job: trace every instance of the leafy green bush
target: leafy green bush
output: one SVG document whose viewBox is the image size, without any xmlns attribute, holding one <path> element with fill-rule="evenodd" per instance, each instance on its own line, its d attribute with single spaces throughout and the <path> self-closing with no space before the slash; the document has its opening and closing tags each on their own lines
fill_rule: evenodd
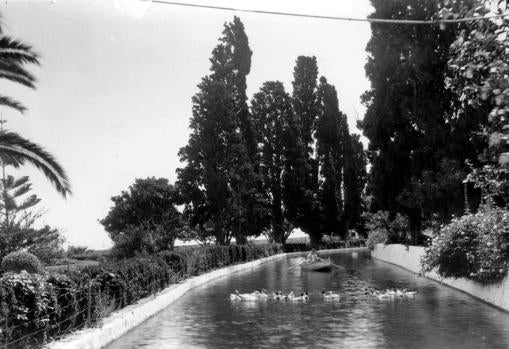
<svg viewBox="0 0 509 349">
<path fill-rule="evenodd" d="M 4 272 L 20 272 L 24 270 L 30 273 L 41 273 L 42 269 L 41 263 L 37 257 L 31 253 L 23 251 L 18 251 L 10 253 L 3 258 L 1 263 L 1 267 Z"/>
<path fill-rule="evenodd" d="M 386 230 L 381 229 L 378 229 L 371 231 L 368 233 L 367 246 L 370 250 L 373 250 L 377 244 L 383 243 L 387 243 L 386 242 L 388 238 Z"/>
<path fill-rule="evenodd" d="M 403 215 L 398 212 L 392 220 L 390 218 L 389 212 L 385 211 L 378 211 L 374 213 L 367 212 L 362 215 L 365 227 L 368 232 L 377 231 L 382 234 L 386 234 L 386 243 L 406 243 L 409 230 L 409 224 L 408 219 Z"/>
<path fill-rule="evenodd" d="M 134 303 L 140 299 L 156 293 L 169 285 L 190 276 L 202 273 L 215 268 L 265 257 L 281 252 L 281 245 L 233 245 L 231 246 L 213 246 L 183 249 L 179 251 L 166 251 L 151 255 L 139 255 L 134 258 L 84 267 L 80 272 L 70 271 L 64 274 L 53 274 L 5 273 L 0 280 L 0 318 L 2 326 L 0 333 L 0 343 L 12 343 L 11 347 L 29 348 L 38 347 L 47 340 L 56 338 L 75 329 L 100 324 L 102 319 L 113 311 Z"/>
<path fill-rule="evenodd" d="M 484 283 L 490 283 L 499 282 L 506 276 L 509 264 L 509 211 L 502 209 L 491 209 L 453 219 L 450 224 L 443 227 L 438 235 L 433 238 L 432 243 L 427 249 L 422 261 L 424 271 L 430 271 L 436 268 L 437 272 L 443 277 L 463 277 Z"/>
</svg>

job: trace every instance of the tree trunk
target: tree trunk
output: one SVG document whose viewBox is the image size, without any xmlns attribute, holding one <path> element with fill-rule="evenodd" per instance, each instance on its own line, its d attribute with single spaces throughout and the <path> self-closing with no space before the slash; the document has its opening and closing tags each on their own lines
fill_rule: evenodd
<svg viewBox="0 0 509 349">
<path fill-rule="evenodd" d="M 322 235 L 318 233 L 309 233 L 310 243 L 311 248 L 313 248 L 318 249 L 320 246 L 321 245 Z"/>
</svg>

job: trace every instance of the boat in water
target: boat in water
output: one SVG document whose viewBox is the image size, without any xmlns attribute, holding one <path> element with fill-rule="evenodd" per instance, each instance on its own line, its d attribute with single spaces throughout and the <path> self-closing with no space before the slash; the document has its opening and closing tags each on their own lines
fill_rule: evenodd
<svg viewBox="0 0 509 349">
<path fill-rule="evenodd" d="M 301 268 L 301 270 L 312 271 L 330 271 L 334 266 L 329 257 L 328 259 L 310 263 L 305 263 L 300 264 Z"/>
</svg>

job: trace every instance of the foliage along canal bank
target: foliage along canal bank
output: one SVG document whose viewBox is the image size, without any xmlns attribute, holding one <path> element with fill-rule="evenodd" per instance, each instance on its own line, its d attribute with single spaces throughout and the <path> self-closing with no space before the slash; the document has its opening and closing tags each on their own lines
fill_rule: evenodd
<svg viewBox="0 0 509 349">
<path fill-rule="evenodd" d="M 485 284 L 464 278 L 443 278 L 434 271 L 424 273 L 424 276 L 428 278 L 462 291 L 497 307 L 509 311 L 509 277 L 505 277 L 502 281 L 492 284 Z M 388 263 L 393 264 L 418 274 L 422 274 L 422 267 L 421 260 L 425 254 L 425 248 L 417 246 L 409 246 L 408 249 L 405 245 L 397 244 L 386 245 L 382 244 L 377 244 L 371 254 L 372 257 Z"/>
<path fill-rule="evenodd" d="M 152 305 L 146 298 L 162 291 L 163 295 L 168 294 L 166 302 L 176 299 L 191 288 L 223 274 L 227 270 L 234 271 L 250 267 L 267 260 L 266 257 L 281 255 L 282 250 L 281 245 L 233 245 L 231 246 L 213 246 L 183 249 L 177 252 L 167 251 L 151 255 L 141 255 L 133 258 L 104 263 L 97 266 L 86 267 L 78 272 L 53 273 L 36 270 L 17 272 L 18 269 L 5 270 L 0 280 L 0 345 L 5 348 L 36 348 L 81 329 L 92 327 L 100 328 L 110 332 L 101 333 L 99 337 L 107 338 L 105 333 L 118 336 L 163 308 L 166 303 L 159 301 Z M 114 316 L 121 325 L 115 325 L 113 330 L 107 330 L 111 320 L 104 320 L 115 311 L 136 303 L 140 301 L 147 306 L 141 308 L 140 314 L 133 317 L 132 308 L 122 313 L 131 318 Z M 193 281 L 182 287 L 163 291 L 170 286 L 189 278 Z M 205 273 L 214 269 L 219 269 L 200 278 L 191 278 Z M 240 264 L 231 268 L 222 268 L 235 264 Z M 250 264 L 245 262 L 255 261 Z"/>
</svg>

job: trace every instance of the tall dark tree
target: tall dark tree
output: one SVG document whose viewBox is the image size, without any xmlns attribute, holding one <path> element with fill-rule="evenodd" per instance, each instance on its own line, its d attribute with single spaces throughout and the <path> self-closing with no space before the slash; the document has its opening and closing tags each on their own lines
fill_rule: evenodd
<svg viewBox="0 0 509 349">
<path fill-rule="evenodd" d="M 270 203 L 271 237 L 276 243 L 285 243 L 291 231 L 291 225 L 287 218 L 287 206 L 284 199 L 286 190 L 284 176 L 290 158 L 289 154 L 295 151 L 295 123 L 290 96 L 285 91 L 283 84 L 279 81 L 265 83 L 258 93 L 253 96 L 251 110 L 256 127 L 258 137 L 260 165 L 261 173 L 263 177 L 263 191 L 268 194 Z"/>
<path fill-rule="evenodd" d="M 344 214 L 345 224 L 347 229 L 358 229 L 362 230 L 362 225 L 360 220 L 363 208 L 362 205 L 362 195 L 366 182 L 366 173 L 367 159 L 364 151 L 364 147 L 360 140 L 360 135 L 353 134 L 348 136 L 345 142 L 344 155 Z"/>
<path fill-rule="evenodd" d="M 319 195 L 321 212 L 321 233 L 344 235 L 345 231 L 342 219 L 343 217 L 343 194 L 342 187 L 343 183 L 344 151 L 345 144 L 349 139 L 348 129 L 345 129 L 346 123 L 346 116 L 339 111 L 338 100 L 336 89 L 332 85 L 328 84 L 325 78 L 321 76 L 318 91 L 319 117 L 316 123 L 316 157 L 319 167 L 318 191 Z"/>
<path fill-rule="evenodd" d="M 298 56 L 294 70 L 294 75 L 292 99 L 298 135 L 298 139 L 288 166 L 293 168 L 293 174 L 287 173 L 288 190 L 286 194 L 288 202 L 292 201 L 288 211 L 289 219 L 291 223 L 309 235 L 311 244 L 316 247 L 321 241 L 322 233 L 320 219 L 321 215 L 320 200 L 318 196 L 318 164 L 315 154 L 315 142 L 314 135 L 319 114 L 319 106 L 317 92 L 317 84 L 318 70 L 316 58 L 312 57 Z"/>
<path fill-rule="evenodd" d="M 267 224 L 267 210 L 264 195 L 260 191 L 261 183 L 256 162 L 256 137 L 247 104 L 246 89 L 246 75 L 249 74 L 252 54 L 243 25 L 239 18 L 235 17 L 233 22 L 225 24 L 223 34 L 212 53 L 211 64 L 211 74 L 203 79 L 198 86 L 200 90 L 193 98 L 193 114 L 190 125 L 191 133 L 188 145 L 180 150 L 180 160 L 186 163 L 186 167 L 178 170 L 179 176 L 179 186 L 187 199 L 185 213 L 192 227 L 201 233 L 209 232 L 213 234 L 218 244 L 228 244 L 233 236 L 240 243 L 244 243 L 248 236 L 258 235 Z"/>
<path fill-rule="evenodd" d="M 371 82 L 371 89 L 364 94 L 363 100 L 367 107 L 367 112 L 361 125 L 365 136 L 369 139 L 369 152 L 372 165 L 368 188 L 373 197 L 373 209 L 388 210 L 393 217 L 398 210 L 408 215 L 412 232 L 412 239 L 416 243 L 424 215 L 418 206 L 408 205 L 410 201 L 401 197 L 402 192 L 407 192 L 413 180 L 418 182 L 426 171 L 439 171 L 441 160 L 447 157 L 460 158 L 459 164 L 468 156 L 470 145 L 460 145 L 467 150 L 457 154 L 458 142 L 453 137 L 457 125 L 448 117 L 451 103 L 451 95 L 446 89 L 444 81 L 446 72 L 449 47 L 455 36 L 457 27 L 441 28 L 437 26 L 391 24 L 372 23 L 372 37 L 367 47 L 369 56 L 366 66 L 366 73 Z M 439 3 L 422 0 L 371 0 L 375 11 L 371 17 L 380 18 L 430 20 L 438 17 Z M 458 201 L 463 199 L 452 195 L 447 199 Z"/>
</svg>

